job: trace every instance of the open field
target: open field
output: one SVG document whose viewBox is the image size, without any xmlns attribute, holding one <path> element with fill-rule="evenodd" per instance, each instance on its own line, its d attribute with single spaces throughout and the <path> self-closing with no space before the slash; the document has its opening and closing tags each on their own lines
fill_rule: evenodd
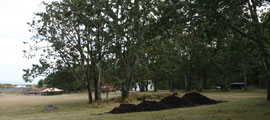
<svg viewBox="0 0 270 120">
<path fill-rule="evenodd" d="M 103 114 L 108 112 L 120 104 L 115 102 L 104 103 L 100 106 L 95 104 L 91 105 L 87 104 L 87 94 L 68 94 L 56 96 L 29 96 L 13 94 L 9 95 L 0 96 L 0 120 L 270 120 L 270 102 L 266 102 L 266 95 L 265 90 L 250 90 L 248 91 L 236 91 L 226 92 L 208 91 L 201 93 L 213 99 L 220 100 L 224 100 L 229 102 L 212 105 L 199 106 L 195 107 L 187 108 L 181 108 L 168 110 L 148 112 L 143 112 L 123 114 L 114 115 L 110 114 Z M 60 109 L 45 112 L 41 110 L 49 104 L 55 105 Z M 111 97 L 119 96 L 119 93 L 112 93 Z M 180 92 L 180 96 L 184 94 L 183 92 Z M 137 101 L 133 101 L 133 102 L 137 103 Z"/>
</svg>

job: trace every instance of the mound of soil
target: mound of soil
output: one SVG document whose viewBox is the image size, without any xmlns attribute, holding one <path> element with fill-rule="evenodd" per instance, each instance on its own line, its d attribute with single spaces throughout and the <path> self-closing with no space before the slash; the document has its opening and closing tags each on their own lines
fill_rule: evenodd
<svg viewBox="0 0 270 120">
<path fill-rule="evenodd" d="M 136 105 L 132 104 L 120 104 L 120 106 L 115 108 L 111 111 L 108 113 L 114 114 L 127 113 L 132 112 L 136 112 Z"/>
<path fill-rule="evenodd" d="M 133 112 L 152 111 L 162 110 L 176 108 L 190 107 L 199 105 L 203 105 L 216 104 L 221 102 L 222 101 L 217 101 L 209 98 L 198 93 L 194 93 L 193 91 L 193 93 L 189 93 L 185 94 L 182 98 L 177 97 L 175 94 L 168 96 L 164 98 L 159 102 L 153 101 L 144 101 L 137 105 L 131 104 L 122 104 L 118 107 L 114 108 L 112 111 L 108 112 L 112 114 L 117 114 Z"/>
<path fill-rule="evenodd" d="M 136 110 L 137 112 L 146 111 L 154 111 L 167 109 L 169 108 L 165 105 L 159 103 L 155 101 L 144 101 L 142 102 L 136 106 Z"/>
<path fill-rule="evenodd" d="M 190 101 L 187 99 L 177 97 L 177 96 L 172 95 L 167 97 L 166 97 L 162 99 L 159 103 L 160 104 L 165 105 L 169 108 L 177 108 L 190 107 L 195 105 Z"/>
<path fill-rule="evenodd" d="M 214 100 L 202 95 L 198 93 L 192 92 L 193 93 L 188 93 L 183 96 L 182 98 L 188 100 L 195 105 L 206 105 L 219 103 L 219 101 Z"/>
</svg>

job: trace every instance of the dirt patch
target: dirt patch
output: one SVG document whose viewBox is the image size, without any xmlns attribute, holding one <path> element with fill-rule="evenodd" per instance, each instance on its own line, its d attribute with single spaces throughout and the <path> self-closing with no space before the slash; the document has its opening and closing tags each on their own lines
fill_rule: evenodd
<svg viewBox="0 0 270 120">
<path fill-rule="evenodd" d="M 131 104 L 121 104 L 120 106 L 115 108 L 111 111 L 109 113 L 113 114 L 117 114 L 133 112 L 151 111 L 155 111 L 168 109 L 177 108 L 191 107 L 201 105 L 217 104 L 223 101 L 217 101 L 209 98 L 198 93 L 196 93 L 192 92 L 194 93 L 189 93 L 185 94 L 182 98 L 177 97 L 175 94 L 168 96 L 164 98 L 159 102 L 155 101 L 144 101 L 137 105 Z"/>
</svg>

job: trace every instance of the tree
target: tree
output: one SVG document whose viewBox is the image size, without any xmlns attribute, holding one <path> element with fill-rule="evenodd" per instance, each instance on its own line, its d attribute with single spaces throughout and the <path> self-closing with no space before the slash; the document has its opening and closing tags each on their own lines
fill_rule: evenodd
<svg viewBox="0 0 270 120">
<path fill-rule="evenodd" d="M 115 56 L 118 67 L 119 81 L 120 79 L 121 85 L 122 95 L 122 99 L 126 99 L 129 95 L 129 91 L 131 87 L 131 82 L 133 78 L 134 67 L 138 58 L 139 51 L 145 39 L 145 34 L 147 31 L 147 27 L 150 23 L 152 19 L 155 19 L 151 12 L 151 9 L 154 8 L 153 1 L 148 0 L 144 1 L 135 0 L 133 1 L 124 1 L 121 0 L 117 1 L 112 1 L 111 8 L 108 12 L 110 17 L 112 21 L 110 25 L 110 31 L 113 44 L 112 49 Z"/>
<path fill-rule="evenodd" d="M 156 18 L 151 13 L 150 7 L 153 3 L 150 1 L 99 1 L 90 1 L 86 0 L 76 1 L 65 0 L 60 2 L 53 2 L 49 4 L 45 3 L 46 11 L 36 14 L 36 18 L 30 23 L 31 31 L 36 33 L 32 40 L 34 41 L 34 46 L 26 53 L 30 53 L 32 51 L 42 50 L 41 65 L 34 65 L 32 69 L 26 69 L 24 77 L 25 81 L 31 81 L 30 77 L 34 78 L 38 75 L 43 74 L 47 75 L 52 71 L 57 71 L 57 66 L 63 66 L 70 69 L 74 77 L 78 81 L 84 82 L 88 92 L 89 103 L 92 103 L 91 85 L 91 81 L 93 81 L 95 89 L 95 100 L 101 101 L 100 88 L 103 76 L 104 60 L 114 58 L 118 64 L 119 78 L 122 83 L 122 95 L 123 99 L 128 97 L 135 62 L 137 58 L 138 48 L 143 42 L 143 36 L 145 31 L 145 27 L 151 22 L 148 20 Z M 38 45 L 42 45 L 41 42 L 44 42 L 48 45 L 39 48 Z M 74 71 L 80 67 L 80 73 Z"/>
<path fill-rule="evenodd" d="M 96 50 L 95 41 L 96 35 L 94 29 L 95 25 L 101 22 L 94 20 L 96 12 L 92 13 L 94 4 L 95 3 L 84 1 L 71 1 L 67 0 L 60 2 L 52 2 L 51 4 L 43 3 L 46 7 L 46 11 L 41 13 L 36 14 L 37 18 L 33 20 L 33 22 L 29 24 L 33 32 L 36 32 L 36 36 L 32 39 L 36 45 L 41 45 L 37 43 L 47 42 L 47 46 L 39 48 L 35 46 L 36 50 L 43 50 L 44 54 L 44 57 L 40 57 L 42 61 L 47 61 L 51 60 L 51 63 L 45 64 L 52 68 L 56 68 L 60 65 L 65 66 L 72 70 L 72 73 L 77 80 L 84 82 L 88 92 L 89 103 L 92 103 L 91 84 L 90 86 L 91 80 L 95 80 L 95 75 L 92 74 L 96 72 Z M 34 65 L 39 67 L 33 67 L 32 70 L 26 70 L 25 79 L 27 81 L 31 81 L 28 79 L 31 74 L 42 74 L 48 67 L 46 68 L 42 66 Z M 79 65 L 81 73 L 77 74 L 75 71 Z M 33 70 L 37 68 L 43 70 Z M 89 6 L 88 9 L 84 6 Z"/>
<path fill-rule="evenodd" d="M 54 87 L 62 89 L 67 93 L 75 91 L 75 92 L 83 90 L 84 86 L 84 82 L 77 81 L 72 74 L 72 73 L 68 68 L 64 67 L 62 68 L 57 68 L 59 69 L 55 72 L 49 74 L 44 80 L 44 85 L 45 83 L 47 87 Z M 80 69 L 76 69 L 77 73 L 80 73 L 79 70 Z"/>
<path fill-rule="evenodd" d="M 40 81 L 39 79 L 38 86 L 39 87 L 43 87 L 44 85 L 44 80 L 42 78 Z"/>
</svg>

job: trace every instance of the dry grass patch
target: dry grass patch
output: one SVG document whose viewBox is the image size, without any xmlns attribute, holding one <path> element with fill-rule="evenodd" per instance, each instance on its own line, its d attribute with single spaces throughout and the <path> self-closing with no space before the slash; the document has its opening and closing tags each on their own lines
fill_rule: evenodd
<svg viewBox="0 0 270 120">
<path fill-rule="evenodd" d="M 228 120 L 226 119 L 235 120 L 264 120 L 270 119 L 270 103 L 266 102 L 265 95 L 266 95 L 265 90 L 251 90 L 246 92 L 244 91 L 219 92 L 215 91 L 206 91 L 201 94 L 213 99 L 229 101 L 224 103 L 186 108 L 182 108 L 158 111 L 132 113 L 116 115 L 108 114 L 103 114 L 110 111 L 115 107 L 119 106 L 120 103 L 112 100 L 107 104 L 105 102 L 101 105 L 94 104 L 90 106 L 87 102 L 87 94 L 84 93 L 80 94 L 71 94 L 56 96 L 38 96 L 12 95 L 0 96 L 0 120 Z M 161 92 L 155 93 L 149 92 L 151 93 L 131 93 L 131 96 L 135 95 L 133 99 L 139 96 L 156 96 L 153 94 L 168 94 L 168 92 Z M 49 111 L 40 111 L 45 107 L 50 104 L 55 105 L 60 109 Z M 111 93 L 110 96 L 113 97 L 120 96 L 120 93 Z M 180 91 L 179 97 L 184 96 L 184 92 Z M 133 100 L 132 103 L 137 103 L 137 100 Z"/>
</svg>

